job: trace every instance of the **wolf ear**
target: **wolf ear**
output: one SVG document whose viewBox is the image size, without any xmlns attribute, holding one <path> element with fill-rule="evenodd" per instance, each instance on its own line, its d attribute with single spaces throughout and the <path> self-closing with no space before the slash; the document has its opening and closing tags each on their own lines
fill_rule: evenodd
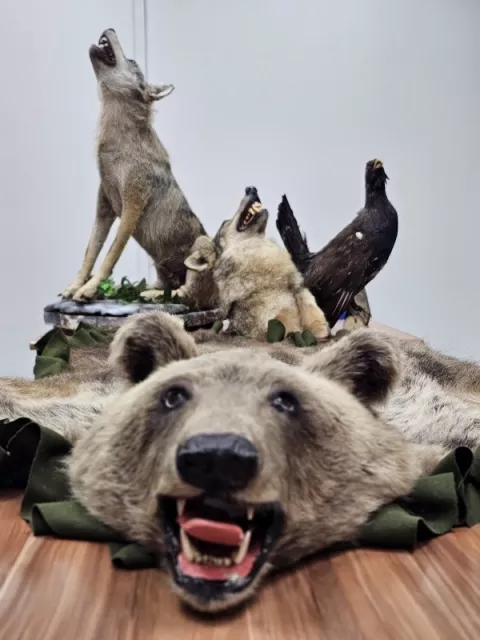
<svg viewBox="0 0 480 640">
<path fill-rule="evenodd" d="M 189 255 L 184 262 L 185 265 L 188 269 L 199 272 L 205 271 L 209 266 L 208 260 L 202 255 L 200 251 L 196 251 Z"/>
<path fill-rule="evenodd" d="M 174 85 L 169 84 L 163 85 L 154 85 L 148 84 L 146 88 L 146 95 L 150 101 L 157 101 L 162 99 L 166 97 L 172 93 L 174 89 Z"/>
<path fill-rule="evenodd" d="M 336 381 L 344 386 L 363 403 L 370 405 L 381 402 L 385 399 L 398 377 L 400 368 L 400 356 L 387 337 L 376 334 L 370 329 L 354 331 L 350 336 L 343 338 L 333 345 L 306 359 L 303 366 L 310 372 L 321 374 L 332 380 Z"/>
<path fill-rule="evenodd" d="M 109 363 L 116 373 L 133 385 L 144 380 L 157 369 L 173 361 L 192 358 L 198 355 L 197 347 L 193 339 L 185 330 L 180 320 L 164 312 L 148 312 L 133 316 L 118 330 L 110 347 Z"/>
</svg>

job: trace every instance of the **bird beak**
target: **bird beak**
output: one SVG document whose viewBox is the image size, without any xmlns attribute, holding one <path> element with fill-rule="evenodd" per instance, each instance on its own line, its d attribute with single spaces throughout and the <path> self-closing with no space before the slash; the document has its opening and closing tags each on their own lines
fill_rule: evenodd
<svg viewBox="0 0 480 640">
<path fill-rule="evenodd" d="M 374 169 L 378 169 L 383 167 L 383 165 L 382 161 L 377 159 L 374 163 Z"/>
</svg>

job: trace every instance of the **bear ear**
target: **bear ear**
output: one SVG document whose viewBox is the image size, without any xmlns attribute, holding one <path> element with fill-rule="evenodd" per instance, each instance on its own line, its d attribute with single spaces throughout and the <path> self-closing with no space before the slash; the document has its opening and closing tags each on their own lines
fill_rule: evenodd
<svg viewBox="0 0 480 640">
<path fill-rule="evenodd" d="M 189 359 L 198 355 L 197 347 L 193 339 L 185 330 L 180 320 L 164 312 L 149 312 L 132 316 L 117 332 L 111 345 L 109 363 L 115 372 L 131 384 L 136 384 L 144 380 L 157 369 L 175 360 Z"/>
<path fill-rule="evenodd" d="M 387 336 L 376 334 L 370 329 L 356 331 L 329 347 L 306 359 L 303 366 L 310 372 L 320 374 L 343 385 L 364 404 L 369 405 L 381 402 L 386 398 L 398 377 L 400 369 L 400 353 Z"/>
</svg>

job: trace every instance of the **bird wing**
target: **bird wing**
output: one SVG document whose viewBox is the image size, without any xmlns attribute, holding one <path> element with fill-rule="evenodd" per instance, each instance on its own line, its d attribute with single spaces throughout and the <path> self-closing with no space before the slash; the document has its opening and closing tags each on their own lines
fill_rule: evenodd
<svg viewBox="0 0 480 640">
<path fill-rule="evenodd" d="M 302 235 L 297 221 L 286 196 L 284 195 L 278 209 L 276 224 L 279 233 L 285 246 L 297 268 L 303 273 L 307 270 L 310 261 L 313 256 L 310 252 L 305 234 Z"/>
<path fill-rule="evenodd" d="M 324 312 L 330 325 L 334 325 L 343 312 L 347 311 L 354 298 L 373 278 L 376 274 L 375 265 L 375 258 L 372 254 L 372 248 L 368 238 L 363 234 L 359 237 L 354 220 L 346 227 L 319 252 L 312 257 L 308 270 L 305 275 L 305 283 L 315 296 L 317 303 Z"/>
</svg>

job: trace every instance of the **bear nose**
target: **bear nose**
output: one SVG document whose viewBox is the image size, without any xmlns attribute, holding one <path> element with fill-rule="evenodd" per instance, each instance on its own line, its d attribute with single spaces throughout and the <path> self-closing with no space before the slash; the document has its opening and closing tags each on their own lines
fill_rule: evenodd
<svg viewBox="0 0 480 640">
<path fill-rule="evenodd" d="M 234 434 L 217 434 L 213 435 L 201 434 L 189 439 L 178 448 L 176 459 L 178 473 L 184 481 L 200 489 L 217 491 L 234 491 L 242 489 L 254 478 L 258 469 L 258 452 L 252 443 L 245 438 Z"/>
</svg>

